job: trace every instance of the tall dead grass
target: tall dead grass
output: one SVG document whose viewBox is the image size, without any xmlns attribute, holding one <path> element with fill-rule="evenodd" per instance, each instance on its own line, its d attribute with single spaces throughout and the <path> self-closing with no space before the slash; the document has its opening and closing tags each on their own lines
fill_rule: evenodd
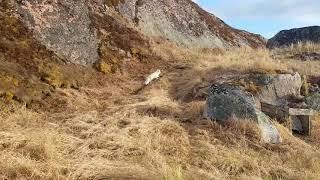
<svg viewBox="0 0 320 180">
<path fill-rule="evenodd" d="M 320 175 L 320 145 L 319 140 L 316 136 L 309 139 L 300 139 L 291 135 L 289 131 L 281 125 L 276 125 L 281 133 L 284 143 L 277 145 L 265 144 L 260 141 L 260 135 L 256 125 L 249 122 L 221 124 L 206 120 L 201 118 L 206 94 L 206 87 L 213 82 L 223 82 L 250 72 L 272 73 L 279 71 L 299 71 L 315 75 L 320 71 L 316 69 L 312 70 L 311 64 L 294 60 L 274 59 L 271 52 L 265 49 L 254 50 L 249 48 L 242 48 L 230 51 L 198 51 L 187 49 L 182 49 L 170 44 L 159 44 L 153 51 L 158 55 L 168 59 L 173 58 L 175 62 L 165 73 L 161 79 L 142 90 L 140 94 L 130 95 L 126 94 L 119 90 L 107 87 L 87 89 L 83 89 L 79 91 L 67 89 L 57 91 L 57 95 L 50 101 L 54 102 L 50 110 L 35 112 L 33 110 L 14 106 L 5 111 L 1 111 L 0 122 L 0 179 L 165 179 L 171 180 L 182 179 L 317 179 Z M 126 87 L 130 86 L 129 82 Z"/>
<path fill-rule="evenodd" d="M 280 48 L 275 48 L 277 49 L 273 50 L 273 54 L 277 56 L 278 58 L 285 57 L 291 57 L 297 54 L 310 53 L 316 53 L 320 52 L 320 44 L 319 44 L 312 42 L 298 42 L 300 43 L 289 45 L 291 46 Z"/>
<path fill-rule="evenodd" d="M 300 179 L 315 179 L 319 177 L 320 163 L 320 153 L 313 144 L 309 144 L 293 136 L 282 125 L 277 125 L 285 142 L 279 145 L 267 145 L 260 142 L 259 132 L 255 125 L 249 122 L 226 124 L 218 124 L 201 118 L 203 102 L 178 103 L 169 96 L 168 92 L 155 87 L 150 89 L 145 102 L 133 102 L 133 104 L 119 105 L 117 112 L 104 114 L 94 113 L 90 111 L 75 112 L 66 116 L 64 120 L 50 118 L 51 114 L 41 114 L 22 108 L 4 118 L 1 118 L 0 135 L 0 170 L 1 178 L 8 179 L 17 179 L 21 178 L 34 179 L 101 179 L 105 178 L 132 179 L 233 179 L 239 178 Z M 176 112 L 161 111 L 153 114 L 141 112 L 142 106 L 158 107 L 159 108 L 166 107 Z"/>
<path fill-rule="evenodd" d="M 320 45 L 309 42 L 290 46 L 290 47 L 272 50 L 266 49 L 253 49 L 249 47 L 243 47 L 230 50 L 220 50 L 219 52 L 206 50 L 206 51 L 187 49 L 183 49 L 167 42 L 155 46 L 153 50 L 156 54 L 164 58 L 164 59 L 173 58 L 177 59 L 179 63 L 187 63 L 192 64 L 193 69 L 198 70 L 198 72 L 203 72 L 209 69 L 217 71 L 222 71 L 255 72 L 273 73 L 280 72 L 289 72 L 297 71 L 303 74 L 310 75 L 320 75 L 320 63 L 312 61 L 303 61 L 295 59 L 291 56 L 298 53 L 309 52 L 320 52 Z"/>
<path fill-rule="evenodd" d="M 55 179 L 63 179 L 68 177 L 68 173 L 67 165 L 62 157 L 61 140 L 59 132 L 48 127 L 48 124 L 42 115 L 32 112 L 24 108 L 18 108 L 15 112 L 4 118 L 0 117 L 0 160 L 0 178 L 9 179 L 19 179 L 23 177 L 30 179 L 48 179 L 48 177 Z"/>
</svg>

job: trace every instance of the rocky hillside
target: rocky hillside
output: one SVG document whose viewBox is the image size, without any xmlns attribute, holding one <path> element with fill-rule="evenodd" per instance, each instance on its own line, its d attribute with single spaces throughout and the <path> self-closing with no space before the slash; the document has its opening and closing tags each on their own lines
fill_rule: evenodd
<svg viewBox="0 0 320 180">
<path fill-rule="evenodd" d="M 118 12 L 128 18 L 145 33 L 150 36 L 163 37 L 188 47 L 197 48 L 210 48 L 215 47 L 224 48 L 228 48 L 236 46 L 241 46 L 245 45 L 253 47 L 260 47 L 264 46 L 264 40 L 261 36 L 238 30 L 231 27 L 226 24 L 219 18 L 203 10 L 196 4 L 189 0 L 125 0 L 121 3 L 115 4 L 115 7 Z"/>
<path fill-rule="evenodd" d="M 0 0 L 0 179 L 178 179 L 320 179 L 320 121 L 315 119 L 311 136 L 298 138 L 292 135 L 286 121 L 275 121 L 262 111 L 262 102 L 301 108 L 305 107 L 319 110 L 320 94 L 320 61 L 303 61 L 294 58 L 298 49 L 289 48 L 272 50 L 246 47 L 226 49 L 243 45 L 258 47 L 265 45 L 263 38 L 243 31 L 233 29 L 189 0 L 130 1 L 124 0 Z M 154 72 L 157 78 L 145 86 L 146 77 Z M 297 133 L 306 134 L 305 128 L 297 127 Z M 313 46 L 314 51 L 307 52 L 319 52 L 320 46 Z M 210 47 L 202 49 L 193 48 Z"/>
<path fill-rule="evenodd" d="M 146 40 L 142 44 L 143 38 L 142 33 L 150 37 L 160 37 L 171 40 L 185 46 L 195 48 L 214 48 L 212 47 L 227 48 L 245 45 L 256 47 L 260 47 L 264 45 L 264 38 L 244 31 L 237 30 L 227 25 L 220 19 L 202 9 L 194 3 L 189 0 L 164 0 L 160 1 L 156 0 L 107 0 L 73 1 L 67 0 L 58 2 L 54 1 L 14 1 L 6 0 L 2 2 L 3 6 L 7 5 L 6 9 L 11 8 L 11 15 L 21 21 L 37 40 L 48 49 L 54 52 L 61 58 L 69 62 L 79 64 L 91 64 L 99 60 L 98 48 L 105 42 L 110 49 L 118 50 L 120 53 L 137 53 L 129 47 L 145 46 Z"/>
<path fill-rule="evenodd" d="M 129 69 L 136 69 L 147 75 L 153 71 L 146 72 L 143 67 L 148 66 L 150 62 L 144 62 L 143 66 L 124 69 L 124 74 L 120 74 L 121 80 L 112 74 L 101 76 L 93 71 L 89 81 L 101 78 L 97 85 L 77 88 L 59 88 L 44 97 L 44 102 L 38 105 L 33 104 L 27 108 L 11 105 L 12 101 L 0 99 L 0 179 L 151 179 L 175 179 L 179 180 L 208 179 L 318 179 L 320 171 L 320 139 L 320 119 L 314 121 L 314 128 L 310 137 L 292 136 L 291 131 L 273 120 L 263 120 L 263 114 L 255 107 L 259 105 L 252 95 L 271 95 L 278 99 L 284 95 L 281 87 L 292 90 L 289 85 L 286 77 L 297 77 L 290 74 L 278 75 L 270 79 L 276 73 L 289 73 L 294 70 L 315 77 L 315 81 L 306 86 L 319 84 L 320 63 L 316 61 L 307 62 L 303 61 L 274 59 L 273 53 L 265 49 L 238 49 L 231 51 L 223 51 L 218 55 L 214 52 L 193 51 L 166 44 L 162 46 L 168 50 L 158 52 L 165 58 L 173 61 L 164 61 L 171 67 L 166 69 L 161 66 L 161 77 L 138 91 L 145 79 L 139 76 L 129 79 L 123 78 L 125 72 L 132 73 Z M 263 142 L 264 136 L 262 127 L 269 127 L 268 121 L 279 131 L 282 144 L 267 144 Z M 218 103 L 208 103 L 208 108 L 218 106 L 216 113 L 212 114 L 220 123 L 201 118 L 205 110 L 207 96 L 209 101 L 218 99 L 227 100 L 221 102 L 227 108 L 221 108 Z M 255 121 L 263 124 L 252 123 L 242 120 L 223 123 L 219 116 L 234 116 L 236 112 L 245 117 L 254 115 Z M 41 54 L 27 54 L 28 51 L 16 51 L 16 54 L 24 53 L 30 62 L 32 56 L 39 58 L 45 54 L 42 46 L 34 46 Z M 239 87 L 233 91 L 217 86 L 212 94 L 206 90 L 213 84 L 219 85 L 224 83 Z M 307 105 L 315 106 L 319 104 L 320 96 L 316 94 L 307 97 Z M 68 69 L 69 73 L 67 77 L 82 77 L 73 73 L 77 66 Z M 13 70 L 14 65 L 0 70 Z M 18 88 L 24 81 L 15 81 Z M 54 73 L 50 76 L 43 76 L 48 80 Z M 36 77 L 29 80 L 37 82 Z M 14 57 L 13 53 L 5 58 Z M 38 74 L 30 74 L 31 78 Z M 298 78 L 299 86 L 302 82 Z"/>
<path fill-rule="evenodd" d="M 298 28 L 287 30 L 285 30 L 281 31 L 268 41 L 267 46 L 269 48 L 274 48 L 288 46 L 292 44 L 295 44 L 299 42 L 310 42 L 319 43 L 320 41 L 320 26 L 311 26 L 309 27 Z"/>
<path fill-rule="evenodd" d="M 38 0 L 28 1 L 0 0 L 0 57 L 1 61 L 0 66 L 1 70 L 0 96 L 7 96 L 23 102 L 38 99 L 42 96 L 49 93 L 52 89 L 62 87 L 71 87 L 75 88 L 98 79 L 96 72 L 90 67 L 94 67 L 105 74 L 125 73 L 133 77 L 139 76 L 146 73 L 153 67 L 160 63 L 167 64 L 151 50 L 155 44 L 168 41 L 192 48 L 230 48 L 244 45 L 254 47 L 260 47 L 266 44 L 262 37 L 230 27 L 218 18 L 202 9 L 190 0 L 164 0 L 160 1 L 140 0 L 85 0 L 73 1 L 69 0 L 59 1 Z"/>
</svg>

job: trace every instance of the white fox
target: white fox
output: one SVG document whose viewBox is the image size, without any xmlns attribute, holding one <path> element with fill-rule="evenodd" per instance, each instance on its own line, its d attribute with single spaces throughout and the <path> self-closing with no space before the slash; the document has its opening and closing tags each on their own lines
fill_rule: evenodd
<svg viewBox="0 0 320 180">
<path fill-rule="evenodd" d="M 147 77 L 144 84 L 147 85 L 154 80 L 159 78 L 161 73 L 161 69 L 160 71 L 159 69 Z"/>
</svg>

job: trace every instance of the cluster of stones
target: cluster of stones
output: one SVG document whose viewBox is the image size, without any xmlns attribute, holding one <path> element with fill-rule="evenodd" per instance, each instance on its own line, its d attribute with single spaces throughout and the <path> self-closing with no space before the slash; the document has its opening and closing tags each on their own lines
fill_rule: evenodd
<svg viewBox="0 0 320 180">
<path fill-rule="evenodd" d="M 300 100 L 309 99 L 308 97 L 301 97 L 300 89 L 301 89 L 303 82 L 301 77 L 298 73 L 292 74 L 294 75 L 288 74 L 264 75 L 262 76 L 269 76 L 263 79 L 268 79 L 270 80 L 261 84 L 260 91 L 254 95 L 248 92 L 242 87 L 238 85 L 226 84 L 214 84 L 209 88 L 205 111 L 204 112 L 204 117 L 221 122 L 232 120 L 250 120 L 257 123 L 262 133 L 262 138 L 265 142 L 272 143 L 279 143 L 282 141 L 279 132 L 273 124 L 272 119 L 275 119 L 284 124 L 288 124 L 287 127 L 293 130 L 307 135 L 311 133 L 311 122 L 315 112 L 311 110 L 315 106 L 305 106 L 304 109 L 292 108 L 293 102 L 290 100 L 295 97 Z M 312 98 L 313 102 L 318 100 L 316 98 Z M 261 82 L 256 79 L 256 82 Z"/>
</svg>

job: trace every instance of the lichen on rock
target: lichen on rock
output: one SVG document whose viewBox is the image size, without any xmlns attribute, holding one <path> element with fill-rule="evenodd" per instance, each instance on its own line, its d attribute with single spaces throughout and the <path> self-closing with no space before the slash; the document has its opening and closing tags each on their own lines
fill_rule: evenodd
<svg viewBox="0 0 320 180">
<path fill-rule="evenodd" d="M 207 118 L 220 122 L 237 121 L 237 120 L 242 121 L 250 120 L 251 121 L 257 123 L 262 133 L 262 141 L 270 143 L 278 143 L 283 142 L 278 131 L 275 126 L 271 123 L 271 119 L 266 115 L 262 112 L 261 112 L 257 106 L 256 100 L 253 95 L 245 91 L 237 86 L 225 84 L 219 85 L 213 85 L 209 88 L 208 93 L 204 115 Z"/>
<path fill-rule="evenodd" d="M 320 112 L 320 93 L 316 93 L 312 94 L 306 97 L 305 100 L 306 103 L 310 108 Z"/>
<path fill-rule="evenodd" d="M 245 45 L 253 47 L 261 47 L 265 46 L 266 40 L 260 36 L 232 28 L 217 17 L 207 12 L 191 1 L 171 0 L 123 0 L 122 3 L 117 4 L 117 9 L 119 13 L 128 19 L 142 30 L 146 34 L 153 37 L 163 37 L 183 46 L 191 48 L 230 48 Z"/>
<path fill-rule="evenodd" d="M 53 51 L 61 58 L 69 62 L 77 64 L 92 64 L 98 60 L 98 55 L 97 50 L 99 41 L 95 32 L 91 27 L 91 23 L 88 6 L 86 0 L 71 1 L 67 0 L 65 1 L 44 1 L 40 2 L 36 1 L 23 1 L 20 3 L 16 4 L 17 9 L 22 21 L 28 28 L 28 29 L 33 31 L 33 36 L 49 49 Z"/>
</svg>

